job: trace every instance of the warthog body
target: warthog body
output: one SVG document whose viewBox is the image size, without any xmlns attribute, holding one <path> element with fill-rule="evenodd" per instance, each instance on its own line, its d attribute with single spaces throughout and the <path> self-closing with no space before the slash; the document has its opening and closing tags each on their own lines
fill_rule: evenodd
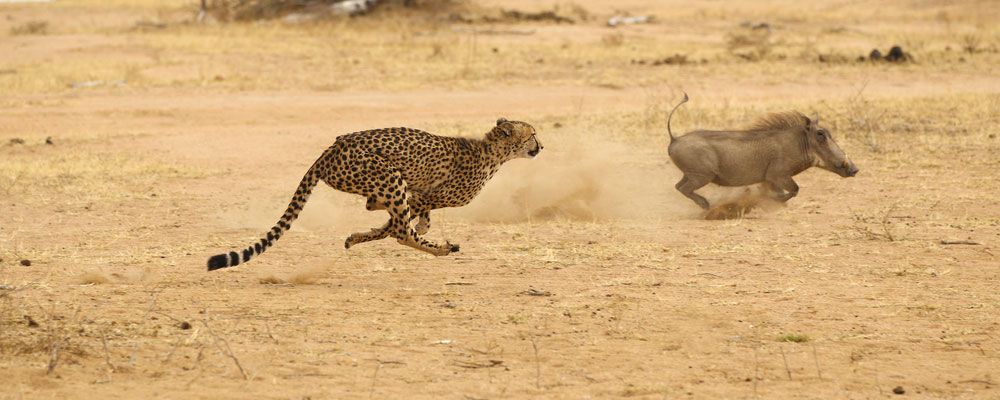
<svg viewBox="0 0 1000 400">
<path fill-rule="evenodd" d="M 721 131 L 698 130 L 675 138 L 670 128 L 670 121 L 677 108 L 688 100 L 686 93 L 683 99 L 670 113 L 667 126 L 671 141 L 668 150 L 669 156 L 684 175 L 676 185 L 676 189 L 705 209 L 709 208 L 708 200 L 694 192 L 711 182 L 721 186 L 745 186 L 763 183 L 770 197 L 783 203 L 797 195 L 799 188 L 793 177 L 811 167 L 816 166 L 836 173 L 844 177 L 852 177 L 860 170 L 849 160 L 827 129 L 819 125 L 819 116 L 811 119 L 797 112 L 790 112 L 770 114 L 760 119 L 745 130 Z"/>
</svg>

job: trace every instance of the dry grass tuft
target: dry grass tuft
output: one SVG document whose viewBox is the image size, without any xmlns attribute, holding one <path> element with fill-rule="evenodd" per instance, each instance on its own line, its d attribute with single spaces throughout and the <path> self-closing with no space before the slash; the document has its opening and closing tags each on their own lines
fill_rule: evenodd
<svg viewBox="0 0 1000 400">
<path fill-rule="evenodd" d="M 761 61 L 766 59 L 772 52 L 774 45 L 770 28 L 762 29 L 749 28 L 741 31 L 730 33 L 727 37 L 727 48 L 730 54 L 742 59 L 749 61 Z"/>
<path fill-rule="evenodd" d="M 812 339 L 810 337 L 804 334 L 785 334 L 777 336 L 776 341 L 780 342 L 802 343 L 808 342 Z"/>
<path fill-rule="evenodd" d="M 45 21 L 36 20 L 34 21 L 29 21 L 21 25 L 15 26 L 10 29 L 10 34 L 15 36 L 20 35 L 44 35 L 48 33 L 49 22 Z"/>
</svg>

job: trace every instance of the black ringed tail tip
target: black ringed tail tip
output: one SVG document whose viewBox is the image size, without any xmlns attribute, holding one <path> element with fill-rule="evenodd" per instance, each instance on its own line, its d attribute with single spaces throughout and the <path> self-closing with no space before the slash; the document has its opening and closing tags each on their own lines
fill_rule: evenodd
<svg viewBox="0 0 1000 400">
<path fill-rule="evenodd" d="M 220 254 L 211 257 L 208 261 L 207 266 L 208 271 L 212 271 L 223 268 L 229 267 L 228 259 L 226 254 Z"/>
</svg>

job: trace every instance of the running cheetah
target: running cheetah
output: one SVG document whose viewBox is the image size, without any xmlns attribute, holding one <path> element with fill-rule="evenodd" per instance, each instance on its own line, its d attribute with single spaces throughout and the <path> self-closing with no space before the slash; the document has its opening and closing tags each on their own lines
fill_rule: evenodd
<svg viewBox="0 0 1000 400">
<path fill-rule="evenodd" d="M 543 147 L 536 138 L 536 130 L 527 123 L 500 118 L 483 140 L 437 136 L 420 130 L 406 128 L 391 128 L 363 131 L 340 136 L 315 162 L 306 172 L 285 212 L 264 238 L 245 249 L 212 256 L 207 263 L 209 271 L 239 265 L 262 253 L 286 232 L 297 218 L 316 184 L 321 180 L 337 190 L 365 196 L 367 211 L 387 210 L 391 218 L 383 226 L 350 235 L 345 242 L 345 248 L 365 242 L 392 237 L 402 244 L 439 256 L 459 251 L 459 245 L 446 242 L 443 246 L 421 238 L 430 229 L 430 211 L 439 208 L 464 206 L 472 200 L 503 163 L 516 158 L 534 158 Z M 414 228 L 410 223 L 416 218 L 420 219 Z"/>
</svg>

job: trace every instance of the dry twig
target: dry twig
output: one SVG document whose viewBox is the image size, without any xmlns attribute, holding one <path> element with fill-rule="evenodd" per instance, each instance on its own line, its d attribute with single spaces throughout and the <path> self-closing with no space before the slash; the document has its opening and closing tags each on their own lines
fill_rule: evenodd
<svg viewBox="0 0 1000 400">
<path fill-rule="evenodd" d="M 208 332 L 213 338 L 216 345 L 222 353 L 231 359 L 237 367 L 244 380 L 249 380 L 249 377 L 242 366 L 239 360 L 233 352 L 226 339 L 218 335 L 214 332 L 209 324 L 207 319 L 203 319 L 202 322 Z"/>
</svg>

